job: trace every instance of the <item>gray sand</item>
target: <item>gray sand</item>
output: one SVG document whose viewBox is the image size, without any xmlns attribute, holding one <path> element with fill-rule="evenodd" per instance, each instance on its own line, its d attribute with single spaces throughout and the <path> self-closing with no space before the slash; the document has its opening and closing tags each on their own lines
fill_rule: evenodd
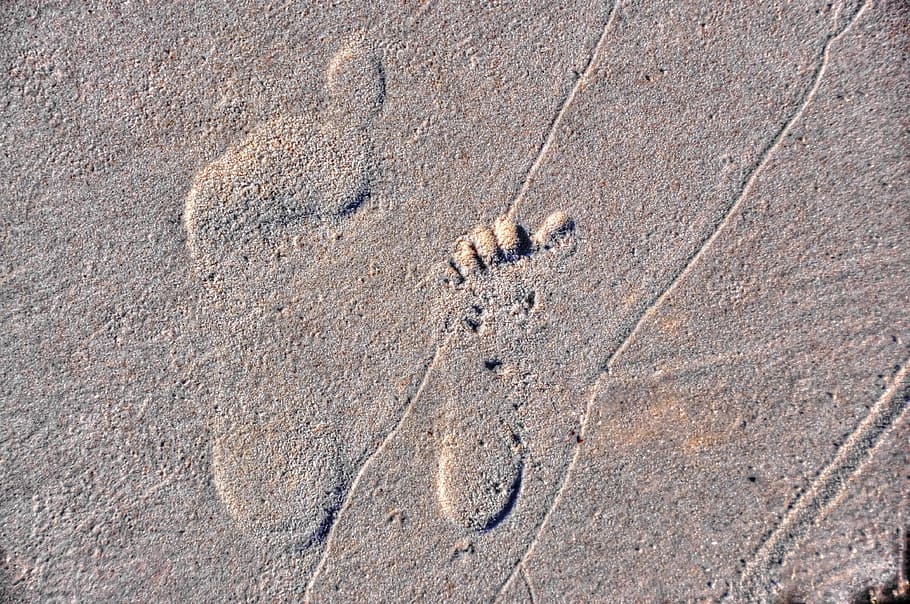
<svg viewBox="0 0 910 604">
<path fill-rule="evenodd" d="M 379 5 L 122 5 L 7 3 L 0 8 L 0 219 L 0 601 L 159 602 L 289 601 L 336 602 L 858 602 L 909 597 L 910 506 L 910 237 L 909 10 L 899 2 L 689 3 L 447 3 L 431 1 Z"/>
</svg>

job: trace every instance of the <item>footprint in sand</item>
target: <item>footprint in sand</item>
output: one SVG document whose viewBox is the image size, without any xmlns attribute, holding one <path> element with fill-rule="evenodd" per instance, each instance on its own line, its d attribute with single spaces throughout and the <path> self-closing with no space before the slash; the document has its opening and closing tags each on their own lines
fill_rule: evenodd
<svg viewBox="0 0 910 604">
<path fill-rule="evenodd" d="M 371 305 L 369 286 L 355 260 L 347 236 L 346 227 L 369 196 L 373 179 L 370 133 L 372 120 L 381 111 L 385 93 L 381 63 L 363 37 L 354 37 L 335 54 L 326 69 L 324 107 L 309 114 L 275 119 L 264 123 L 199 172 L 186 199 L 185 220 L 190 254 L 200 279 L 206 284 L 213 332 L 219 334 L 216 352 L 219 366 L 208 411 L 212 433 L 212 459 L 215 489 L 228 514 L 245 532 L 280 540 L 284 548 L 306 549 L 324 540 L 359 463 L 375 444 L 376 435 L 390 419 L 376 414 L 393 415 L 395 406 L 378 400 L 402 397 L 393 387 L 408 360 L 396 353 L 394 337 L 376 337 L 368 327 L 356 328 Z"/>
<path fill-rule="evenodd" d="M 370 243 L 364 235 L 380 224 L 355 226 L 374 180 L 370 124 L 382 108 L 386 88 L 381 64 L 364 39 L 355 37 L 333 56 L 326 71 L 324 108 L 309 114 L 269 120 L 200 171 L 188 195 L 184 217 L 191 257 L 209 295 L 213 332 L 221 335 L 216 352 L 219 366 L 208 411 L 212 433 L 212 459 L 215 489 L 228 514 L 245 533 L 263 536 L 295 551 L 318 547 L 324 542 L 359 468 L 394 424 L 409 395 L 403 388 L 420 354 L 404 351 L 400 335 L 420 322 L 392 296 L 377 295 L 365 281 L 382 282 L 381 276 L 366 277 L 353 258 L 369 256 Z M 442 297 L 443 330 L 452 344 L 438 368 L 460 376 L 471 388 L 453 393 L 445 408 L 438 460 L 438 501 L 444 516 L 467 529 L 489 531 L 505 518 L 519 495 L 525 459 L 521 409 L 528 385 L 528 363 L 518 349 L 533 326 L 537 299 L 532 284 L 547 260 L 566 250 L 572 224 L 563 213 L 555 213 L 531 236 L 505 216 L 459 240 L 443 281 L 452 287 Z M 363 319 L 398 315 L 381 327 L 354 325 Z M 477 397 L 458 396 L 467 392 L 484 393 Z"/>
<path fill-rule="evenodd" d="M 536 330 L 537 293 L 533 287 L 535 274 L 546 269 L 546 261 L 562 255 L 569 249 L 573 223 L 563 212 L 555 212 L 549 216 L 531 237 L 509 217 L 501 217 L 490 227 L 480 226 L 458 241 L 450 266 L 449 278 L 454 290 L 450 303 L 448 330 L 452 344 L 436 371 L 447 373 L 446 382 L 454 386 L 443 396 L 441 425 L 435 430 L 439 435 L 436 485 L 439 508 L 445 517 L 462 527 L 477 531 L 489 531 L 503 521 L 515 504 L 521 489 L 526 450 L 523 441 L 523 407 L 533 383 L 533 373 L 520 350 Z"/>
<path fill-rule="evenodd" d="M 257 260 L 279 253 L 292 228 L 301 225 L 312 227 L 337 226 L 343 218 L 357 209 L 369 195 L 371 167 L 369 129 L 370 121 L 381 109 L 385 94 L 382 65 L 362 38 L 355 37 L 342 47 L 331 60 L 326 73 L 325 91 L 326 105 L 321 111 L 299 116 L 277 118 L 263 124 L 198 173 L 186 200 L 185 219 L 190 251 L 204 277 L 221 286 L 228 273 L 246 270 Z"/>
</svg>

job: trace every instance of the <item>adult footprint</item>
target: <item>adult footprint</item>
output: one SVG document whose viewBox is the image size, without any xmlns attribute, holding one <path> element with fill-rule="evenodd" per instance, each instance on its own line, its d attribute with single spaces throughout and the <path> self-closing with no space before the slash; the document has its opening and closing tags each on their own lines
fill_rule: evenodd
<svg viewBox="0 0 910 604">
<path fill-rule="evenodd" d="M 244 532 L 277 542 L 285 551 L 315 549 L 324 538 L 359 465 L 399 414 L 426 343 L 407 328 L 421 311 L 408 309 L 398 297 L 377 294 L 377 287 L 404 288 L 407 277 L 394 259 L 384 263 L 375 238 L 386 236 L 384 218 L 361 210 L 375 183 L 370 134 L 384 99 L 384 79 L 380 62 L 363 37 L 350 39 L 331 59 L 326 72 L 324 108 L 307 114 L 269 120 L 200 171 L 186 200 L 185 220 L 191 256 L 209 294 L 206 298 L 216 340 L 217 366 L 210 405 L 214 483 L 226 511 Z"/>
<path fill-rule="evenodd" d="M 326 106 L 320 111 L 292 117 L 280 117 L 266 122 L 198 173 L 186 200 L 185 219 L 190 251 L 205 277 L 220 284 L 233 273 L 249 268 L 253 260 L 273 255 L 292 228 L 301 225 L 312 227 L 334 225 L 357 208 L 369 194 L 370 180 L 369 123 L 381 108 L 384 98 L 384 78 L 380 63 L 363 39 L 355 37 L 342 47 L 331 60 L 326 72 Z"/>
</svg>

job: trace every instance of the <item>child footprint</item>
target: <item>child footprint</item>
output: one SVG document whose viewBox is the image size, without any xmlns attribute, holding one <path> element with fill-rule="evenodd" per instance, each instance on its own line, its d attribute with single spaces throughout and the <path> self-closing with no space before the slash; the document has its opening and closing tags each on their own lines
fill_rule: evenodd
<svg viewBox="0 0 910 604">
<path fill-rule="evenodd" d="M 244 532 L 279 541 L 284 548 L 307 549 L 323 542 L 357 468 L 394 417 L 407 393 L 400 377 L 413 374 L 416 354 L 399 351 L 402 326 L 394 318 L 408 313 L 394 296 L 376 296 L 372 288 L 377 282 L 392 283 L 402 271 L 394 265 L 365 270 L 363 262 L 384 227 L 372 225 L 359 209 L 372 190 L 371 123 L 384 102 L 384 78 L 379 60 L 362 37 L 354 37 L 335 54 L 326 70 L 326 105 L 318 112 L 268 121 L 199 172 L 187 197 L 184 217 L 190 254 L 207 291 L 213 331 L 218 334 L 217 371 L 209 413 L 212 433 L 212 463 L 216 491 L 228 514 Z M 366 318 L 374 315 L 387 318 L 381 335 Z"/>
<path fill-rule="evenodd" d="M 515 552 L 533 528 L 557 477 L 548 461 L 555 447 L 565 448 L 565 422 L 553 422 L 553 401 L 576 394 L 549 370 L 555 350 L 547 344 L 554 321 L 564 321 L 551 308 L 561 289 L 561 279 L 582 242 L 571 220 L 561 211 L 546 218 L 531 237 L 506 216 L 494 222 L 493 228 L 478 227 L 456 242 L 450 262 L 443 268 L 447 285 L 432 310 L 442 335 L 435 355 L 393 438 L 384 443 L 383 452 L 359 477 L 356 496 L 348 499 L 319 567 L 306 589 L 311 602 L 354 598 L 362 584 L 354 579 L 379 564 L 386 570 L 373 580 L 376 593 L 396 593 L 403 599 L 454 601 L 483 599 L 475 588 L 492 574 L 507 573 Z"/>
<path fill-rule="evenodd" d="M 497 219 L 492 228 L 478 227 L 458 242 L 451 266 L 455 294 L 451 301 L 449 333 L 452 344 L 436 370 L 450 387 L 440 391 L 443 409 L 442 425 L 435 431 L 442 436 L 439 444 L 436 485 L 439 508 L 445 517 L 466 529 L 483 532 L 491 530 L 506 518 L 519 496 L 527 453 L 523 433 L 523 412 L 533 381 L 529 366 L 520 349 L 533 336 L 537 298 L 531 273 L 539 269 L 543 256 L 557 256 L 566 251 L 572 223 L 564 213 L 556 212 L 548 217 L 531 238 L 507 216 Z"/>
</svg>

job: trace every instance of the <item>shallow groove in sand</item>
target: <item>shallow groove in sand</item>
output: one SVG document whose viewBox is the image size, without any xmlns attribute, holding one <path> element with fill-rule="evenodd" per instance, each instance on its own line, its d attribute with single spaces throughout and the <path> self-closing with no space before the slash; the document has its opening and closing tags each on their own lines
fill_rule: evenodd
<svg viewBox="0 0 910 604">
<path fill-rule="evenodd" d="M 810 485 L 806 491 L 793 503 L 781 522 L 777 525 L 747 561 L 739 582 L 735 588 L 724 601 L 732 602 L 745 601 L 751 602 L 766 601 L 773 597 L 776 585 L 769 576 L 772 570 L 808 532 L 816 521 L 836 502 L 854 476 L 859 472 L 875 451 L 887 432 L 906 411 L 910 402 L 910 393 L 907 389 L 910 359 L 905 359 L 890 385 L 839 449 L 832 460 Z"/>
<path fill-rule="evenodd" d="M 824 44 L 818 65 L 813 75 L 813 81 L 795 112 L 784 123 L 778 133 L 760 154 L 744 181 L 741 190 L 728 206 L 723 216 L 711 233 L 690 257 L 660 295 L 645 309 L 617 348 L 608 358 L 601 373 L 595 380 L 583 414 L 580 419 L 579 437 L 583 442 L 588 430 L 587 424 L 603 379 L 609 376 L 616 359 L 625 351 L 641 327 L 676 289 L 710 248 L 738 212 L 759 174 L 775 151 L 815 97 L 830 59 L 830 46 L 848 32 L 871 2 L 867 0 L 842 29 L 829 35 Z M 524 566 L 532 553 L 553 512 L 558 506 L 580 456 L 581 447 L 576 443 L 573 456 L 560 482 L 559 488 L 546 514 L 536 529 L 534 538 L 524 553 L 516 562 L 512 572 L 501 586 L 495 599 L 499 600 Z M 834 19 L 836 25 L 840 10 L 837 10 Z"/>
<path fill-rule="evenodd" d="M 359 468 L 335 517 L 333 523 L 327 532 L 324 549 L 317 565 L 307 583 L 304 594 L 304 602 L 310 602 L 312 589 L 324 567 L 334 542 L 335 530 L 341 517 L 351 505 L 352 495 L 359 485 L 363 476 L 372 463 L 385 449 L 388 444 L 392 440 L 411 413 L 428 381 L 432 368 L 437 364 L 446 341 L 436 349 L 435 354 L 425 368 L 418 388 L 410 400 L 401 416 L 390 431 L 383 437 L 379 446 L 373 451 Z"/>
<path fill-rule="evenodd" d="M 599 55 L 616 15 L 619 0 L 614 0 L 608 16 L 598 40 L 593 49 L 581 74 L 562 102 L 550 123 L 548 132 L 540 146 L 536 157 L 522 180 L 522 184 L 506 210 L 506 215 L 513 218 L 526 194 L 529 189 L 535 175 L 547 157 L 563 119 L 581 88 L 587 85 L 590 77 L 599 60 Z"/>
</svg>

